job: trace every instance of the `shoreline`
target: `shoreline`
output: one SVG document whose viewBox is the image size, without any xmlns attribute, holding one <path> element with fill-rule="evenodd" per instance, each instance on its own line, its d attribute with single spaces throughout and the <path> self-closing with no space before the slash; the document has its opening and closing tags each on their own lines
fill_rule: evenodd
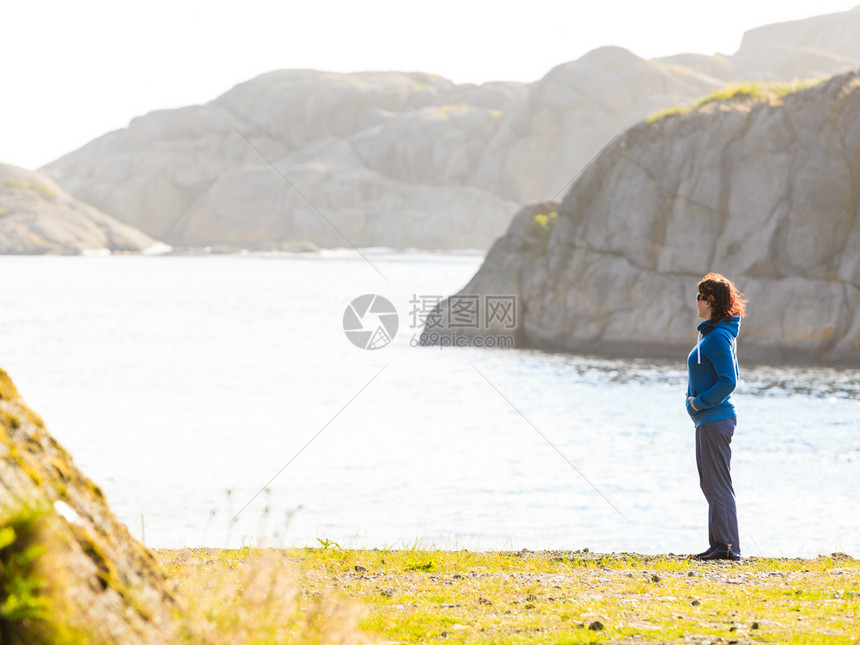
<svg viewBox="0 0 860 645">
<path fill-rule="evenodd" d="M 282 553 L 305 552 L 309 553 L 324 552 L 335 552 L 357 554 L 402 553 L 444 554 L 452 557 L 469 555 L 479 557 L 559 558 L 583 563 L 592 562 L 673 562 L 682 563 L 686 561 L 693 565 L 708 563 L 692 559 L 694 554 L 658 553 L 642 553 L 630 551 L 607 552 L 593 551 L 587 548 L 571 550 L 565 549 L 482 549 L 396 546 L 384 547 L 356 547 L 342 546 L 332 541 L 327 541 L 328 545 L 288 545 L 284 546 L 248 545 L 233 547 L 187 546 L 181 547 L 166 547 L 146 546 L 153 553 L 177 555 L 184 552 L 215 555 L 220 554 Z M 841 551 L 836 551 L 812 556 L 781 556 L 759 555 L 743 556 L 740 561 L 724 561 L 728 565 L 779 563 L 809 563 L 831 560 L 835 562 L 856 562 L 860 568 L 860 558 Z"/>
</svg>

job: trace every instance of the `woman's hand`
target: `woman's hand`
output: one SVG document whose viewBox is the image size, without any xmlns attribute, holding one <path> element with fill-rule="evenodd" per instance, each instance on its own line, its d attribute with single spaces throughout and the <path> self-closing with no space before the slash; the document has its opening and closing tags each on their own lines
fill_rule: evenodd
<svg viewBox="0 0 860 645">
<path fill-rule="evenodd" d="M 698 411 L 696 407 L 695 409 L 694 402 L 694 397 L 688 397 L 688 401 L 690 405 L 690 406 L 694 411 Z"/>
</svg>

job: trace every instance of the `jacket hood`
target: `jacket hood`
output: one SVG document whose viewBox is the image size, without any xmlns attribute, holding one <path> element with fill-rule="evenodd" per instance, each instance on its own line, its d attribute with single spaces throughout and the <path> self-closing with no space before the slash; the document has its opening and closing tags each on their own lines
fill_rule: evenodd
<svg viewBox="0 0 860 645">
<path fill-rule="evenodd" d="M 704 337 L 706 335 L 715 329 L 723 329 L 727 331 L 735 338 L 738 338 L 741 320 L 740 316 L 734 316 L 728 321 L 721 320 L 716 322 L 709 320 L 704 321 L 698 325 L 697 329 Z"/>
</svg>

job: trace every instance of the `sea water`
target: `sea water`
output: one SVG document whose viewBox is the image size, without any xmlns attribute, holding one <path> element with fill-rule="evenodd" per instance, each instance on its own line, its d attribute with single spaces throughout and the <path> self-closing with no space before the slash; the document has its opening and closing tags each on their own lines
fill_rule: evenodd
<svg viewBox="0 0 860 645">
<path fill-rule="evenodd" d="M 58 440 L 70 450 L 79 468 L 102 487 L 115 514 L 150 547 L 337 544 L 346 547 L 425 547 L 483 549 L 589 549 L 603 552 L 690 553 L 707 547 L 707 507 L 697 482 L 693 427 L 684 410 L 685 352 L 674 361 L 614 360 L 525 350 L 414 347 L 423 309 L 464 286 L 482 263 L 479 252 L 425 253 L 366 249 L 315 254 L 0 258 L 0 363 Z M 741 336 L 742 381 L 734 396 L 739 421 L 732 445 L 742 551 L 747 555 L 806 556 L 839 551 L 860 555 L 860 385 L 855 371 L 824 369 L 774 369 L 744 365 Z M 344 334 L 344 312 L 353 299 L 364 294 L 384 295 L 397 311 L 398 329 L 391 343 L 374 350 L 356 348 Z"/>
</svg>

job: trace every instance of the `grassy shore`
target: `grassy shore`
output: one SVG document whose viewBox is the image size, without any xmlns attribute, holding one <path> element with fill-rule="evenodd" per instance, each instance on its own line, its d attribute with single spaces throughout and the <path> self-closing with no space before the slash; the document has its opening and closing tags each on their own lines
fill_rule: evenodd
<svg viewBox="0 0 860 645">
<path fill-rule="evenodd" d="M 343 643 L 354 642 L 549 643 L 670 642 L 701 643 L 860 643 L 860 561 L 840 553 L 813 559 L 746 558 L 741 562 L 699 563 L 680 556 L 605 555 L 577 552 L 481 552 L 429 550 L 352 550 L 331 545 L 324 548 L 264 550 L 185 549 L 160 551 L 156 554 L 186 600 L 183 615 L 190 641 L 214 643 Z"/>
</svg>

